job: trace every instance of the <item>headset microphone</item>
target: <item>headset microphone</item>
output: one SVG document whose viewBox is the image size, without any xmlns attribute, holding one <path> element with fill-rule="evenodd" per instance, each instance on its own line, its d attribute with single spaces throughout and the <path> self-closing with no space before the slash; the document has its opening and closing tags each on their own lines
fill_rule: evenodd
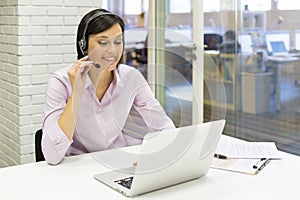
<svg viewBox="0 0 300 200">
<path fill-rule="evenodd" d="M 100 68 L 101 67 L 100 64 L 94 62 L 94 60 L 93 62 L 88 56 L 87 61 L 92 61 L 92 65 L 94 65 L 96 68 Z"/>
<path fill-rule="evenodd" d="M 97 63 L 93 63 L 93 64 L 96 68 L 100 68 L 100 65 Z"/>
</svg>

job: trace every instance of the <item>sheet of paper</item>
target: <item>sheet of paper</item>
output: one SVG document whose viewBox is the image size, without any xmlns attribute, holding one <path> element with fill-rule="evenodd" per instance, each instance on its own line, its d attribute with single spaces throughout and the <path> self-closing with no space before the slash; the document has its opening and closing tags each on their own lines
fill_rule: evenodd
<svg viewBox="0 0 300 200">
<path fill-rule="evenodd" d="M 220 141 L 218 144 L 216 151 L 217 154 L 225 155 L 229 158 L 249 158 L 253 159 L 258 158 L 258 159 L 263 158 L 280 159 L 281 157 L 279 152 L 274 142 L 256 142 L 236 143 L 228 143 Z"/>
<path fill-rule="evenodd" d="M 256 174 L 265 167 L 270 160 L 266 159 L 263 160 L 259 159 L 230 159 L 226 160 L 222 159 L 218 159 L 214 158 L 212 162 L 211 168 L 226 170 L 236 172 L 237 172 L 256 175 L 254 174 Z"/>
</svg>

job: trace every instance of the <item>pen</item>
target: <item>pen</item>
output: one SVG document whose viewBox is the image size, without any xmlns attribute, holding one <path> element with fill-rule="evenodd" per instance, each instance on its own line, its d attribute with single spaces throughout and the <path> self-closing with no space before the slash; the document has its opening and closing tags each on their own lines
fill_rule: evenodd
<svg viewBox="0 0 300 200">
<path fill-rule="evenodd" d="M 257 173 L 262 170 L 271 160 L 272 159 L 267 159 L 263 165 L 259 168 L 257 170 L 255 173 L 255 174 L 259 174 Z M 257 168 L 254 168 L 254 165 L 253 168 L 255 169 Z"/>
<path fill-rule="evenodd" d="M 257 161 L 255 165 L 253 165 L 253 169 L 257 169 L 259 164 L 259 162 L 260 162 L 265 161 L 258 170 L 260 170 L 267 164 L 269 160 L 266 159 L 268 158 L 261 158 L 260 161 Z"/>
<path fill-rule="evenodd" d="M 214 157 L 220 159 L 228 159 L 228 157 L 224 155 L 218 154 L 214 154 Z"/>
</svg>

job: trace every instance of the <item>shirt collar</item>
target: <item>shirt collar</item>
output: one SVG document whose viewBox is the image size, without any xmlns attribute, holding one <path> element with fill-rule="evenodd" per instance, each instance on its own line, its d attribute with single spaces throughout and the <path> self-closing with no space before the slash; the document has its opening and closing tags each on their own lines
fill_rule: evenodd
<svg viewBox="0 0 300 200">
<path fill-rule="evenodd" d="M 123 82 L 121 78 L 120 70 L 121 64 L 114 70 L 114 81 L 113 79 L 114 84 L 120 86 L 120 87 L 124 87 L 125 84 Z"/>
</svg>

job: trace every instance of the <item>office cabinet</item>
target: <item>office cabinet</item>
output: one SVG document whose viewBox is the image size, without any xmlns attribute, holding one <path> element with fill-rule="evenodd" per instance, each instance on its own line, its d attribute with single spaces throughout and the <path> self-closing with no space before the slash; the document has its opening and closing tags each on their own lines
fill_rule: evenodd
<svg viewBox="0 0 300 200">
<path fill-rule="evenodd" d="M 254 114 L 266 113 L 269 112 L 270 100 L 270 80 L 272 73 L 248 73 L 244 72 L 246 73 L 242 73 L 242 102 L 243 112 Z"/>
<path fill-rule="evenodd" d="M 235 109 L 235 104 L 236 84 L 235 86 L 236 80 L 236 54 L 229 54 L 207 55 L 207 53 L 204 57 L 205 61 L 204 62 L 204 101 L 206 104 L 210 104 L 214 106 L 225 107 L 229 109 Z"/>
<path fill-rule="evenodd" d="M 204 57 L 204 103 L 209 105 L 221 107 L 233 110 L 240 110 L 241 108 L 241 73 L 244 69 L 245 63 L 247 59 L 247 55 L 237 54 L 214 54 L 216 55 L 209 54 L 205 54 Z"/>
</svg>

